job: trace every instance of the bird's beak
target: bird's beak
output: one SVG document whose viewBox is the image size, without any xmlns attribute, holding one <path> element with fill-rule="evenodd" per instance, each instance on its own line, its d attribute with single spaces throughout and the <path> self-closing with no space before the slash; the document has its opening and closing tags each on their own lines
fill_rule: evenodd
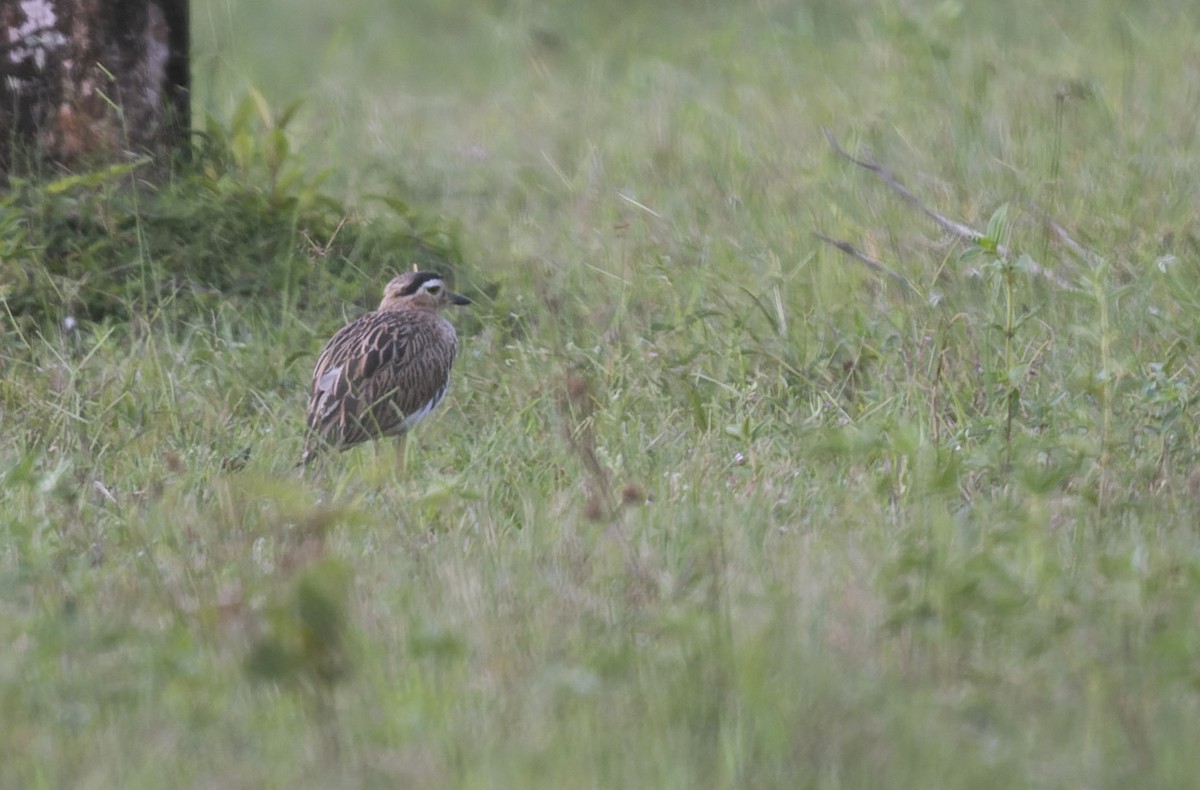
<svg viewBox="0 0 1200 790">
<path fill-rule="evenodd" d="M 472 301 L 468 298 L 460 294 L 454 293 L 449 293 L 449 302 L 453 304 L 463 306 L 472 304 Z"/>
</svg>

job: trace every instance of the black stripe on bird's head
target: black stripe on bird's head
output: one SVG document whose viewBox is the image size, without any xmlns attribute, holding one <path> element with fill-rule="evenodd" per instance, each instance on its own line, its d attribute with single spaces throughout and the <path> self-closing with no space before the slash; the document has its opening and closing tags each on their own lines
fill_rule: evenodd
<svg viewBox="0 0 1200 790">
<path fill-rule="evenodd" d="M 453 292 L 448 288 L 442 275 L 435 272 L 423 271 L 413 271 L 401 274 L 391 280 L 385 288 L 379 310 L 425 309 L 435 311 L 449 304 L 464 305 L 471 303 L 469 299 Z"/>
<path fill-rule="evenodd" d="M 399 296 L 411 296 L 415 294 L 425 285 L 434 280 L 443 280 L 442 276 L 438 273 L 425 271 L 415 271 L 401 275 L 395 279 L 399 282 Z"/>
</svg>

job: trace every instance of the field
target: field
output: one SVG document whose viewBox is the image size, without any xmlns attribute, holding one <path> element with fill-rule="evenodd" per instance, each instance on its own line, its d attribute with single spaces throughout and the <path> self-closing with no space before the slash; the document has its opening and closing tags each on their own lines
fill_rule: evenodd
<svg viewBox="0 0 1200 790">
<path fill-rule="evenodd" d="M 253 300 L 214 288 L 201 311 L 126 299 L 124 316 L 64 327 L 62 314 L 24 321 L 7 302 L 0 368 L 0 787 L 844 788 L 1193 787 L 1200 764 L 1200 454 L 1197 450 L 1200 321 L 1200 10 L 1191 2 L 662 2 L 491 0 L 238 3 L 192 0 L 196 123 L 227 131 L 233 153 L 268 162 L 261 188 L 282 190 L 272 160 L 346 209 L 322 237 L 287 226 L 301 273 Z M 385 280 L 411 263 L 401 250 L 376 269 L 333 253 L 334 235 L 382 227 L 397 214 L 448 251 L 456 286 L 476 303 L 452 314 L 463 342 L 450 395 L 398 452 L 390 443 L 347 451 L 308 474 L 297 470 L 309 376 L 322 343 L 348 318 L 374 306 Z M 221 223 L 192 228 L 191 244 L 227 244 L 226 264 L 252 278 L 272 260 Z M 135 200 L 131 265 L 152 279 L 160 262 Z M 334 266 L 358 267 L 355 289 L 327 287 Z M 23 214 L 0 216 L 0 254 L 22 226 Z"/>
</svg>

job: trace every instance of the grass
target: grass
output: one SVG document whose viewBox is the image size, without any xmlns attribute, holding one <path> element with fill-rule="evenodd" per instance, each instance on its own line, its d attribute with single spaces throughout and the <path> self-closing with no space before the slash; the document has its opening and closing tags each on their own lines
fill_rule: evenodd
<svg viewBox="0 0 1200 790">
<path fill-rule="evenodd" d="M 321 344 L 347 317 L 369 306 L 390 272 L 360 244 L 337 253 L 363 281 L 360 292 L 331 285 L 319 254 L 288 260 L 298 292 L 229 296 L 193 309 L 140 310 L 63 332 L 58 317 L 8 320 L 2 351 L 0 459 L 0 704 L 0 786 L 845 787 L 1189 787 L 1198 771 L 1200 547 L 1196 402 L 1200 243 L 1194 185 L 1198 148 L 1195 12 L 1186 4 L 897 4 L 860 0 L 803 4 L 433 3 L 237 7 L 193 2 L 198 104 L 228 126 L 252 88 L 273 111 L 304 100 L 289 129 L 290 161 L 325 180 L 356 227 L 391 221 L 372 193 L 418 205 L 461 253 L 456 282 L 477 304 L 455 315 L 464 344 L 447 402 L 410 440 L 403 470 L 388 448 L 351 450 L 310 478 L 296 472 L 307 378 Z M 873 176 L 830 151 L 822 126 L 854 152 L 868 149 L 929 206 L 988 234 L 974 246 L 951 241 Z M 912 282 L 907 290 L 816 239 L 814 231 L 848 241 Z M 1096 254 L 1081 259 L 1043 225 L 1041 210 Z M 170 241 L 128 253 L 146 271 L 162 268 Z M 0 222 L 4 245 L 31 226 L 11 211 Z M 253 271 L 264 264 L 249 251 L 223 265 Z M 273 150 L 276 134 L 230 143 Z M 1031 262 L 1054 273 L 1067 289 L 1031 272 Z"/>
</svg>

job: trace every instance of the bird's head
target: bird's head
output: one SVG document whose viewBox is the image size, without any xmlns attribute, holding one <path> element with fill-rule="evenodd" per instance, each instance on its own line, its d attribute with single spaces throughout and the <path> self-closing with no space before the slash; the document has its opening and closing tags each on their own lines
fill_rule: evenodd
<svg viewBox="0 0 1200 790">
<path fill-rule="evenodd" d="M 413 271 L 404 273 L 392 279 L 385 288 L 383 298 L 378 309 L 382 311 L 391 310 L 420 309 L 434 312 L 447 305 L 467 305 L 472 303 L 467 297 L 450 291 L 440 274 L 424 271 Z"/>
</svg>

